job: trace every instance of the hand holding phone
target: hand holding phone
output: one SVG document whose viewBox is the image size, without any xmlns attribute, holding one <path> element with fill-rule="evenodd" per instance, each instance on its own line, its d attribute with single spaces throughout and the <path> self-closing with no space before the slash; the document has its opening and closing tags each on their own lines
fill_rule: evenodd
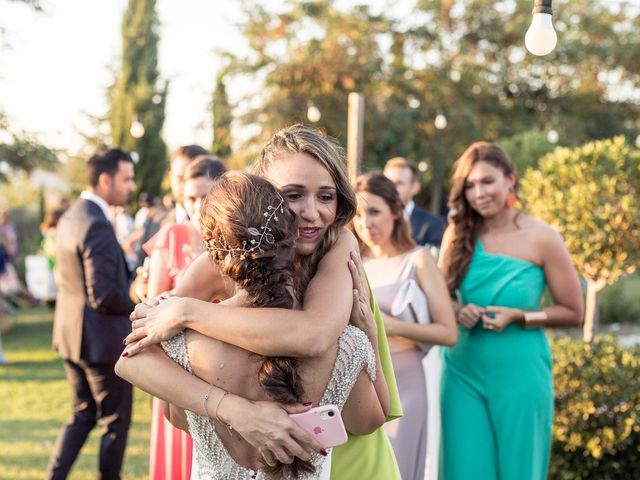
<svg viewBox="0 0 640 480">
<path fill-rule="evenodd" d="M 312 436 L 321 444 L 323 448 L 331 448 L 342 444 L 347 441 L 347 434 L 338 408 L 334 405 L 325 405 L 310 409 L 306 412 L 298 414 L 290 414 L 290 418 L 304 430 Z"/>
</svg>

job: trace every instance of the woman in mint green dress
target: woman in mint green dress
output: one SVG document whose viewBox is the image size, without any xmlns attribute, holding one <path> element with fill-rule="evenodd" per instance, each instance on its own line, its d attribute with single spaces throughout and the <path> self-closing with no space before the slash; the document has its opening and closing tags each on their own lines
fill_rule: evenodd
<svg viewBox="0 0 640 480">
<path fill-rule="evenodd" d="M 471 145 L 455 163 L 449 204 L 453 212 L 450 224 L 443 239 L 440 263 L 451 294 L 457 298 L 456 315 L 459 326 L 458 344 L 443 351 L 441 476 L 442 480 L 466 480 L 474 478 L 486 480 L 546 480 L 549 460 L 553 414 L 553 385 L 550 350 L 543 327 L 580 325 L 583 309 L 582 298 L 577 275 L 562 239 L 554 229 L 517 208 L 517 178 L 512 161 L 497 145 L 479 141 Z M 554 302 L 553 306 L 542 309 L 539 304 L 545 287 L 549 289 Z"/>
</svg>

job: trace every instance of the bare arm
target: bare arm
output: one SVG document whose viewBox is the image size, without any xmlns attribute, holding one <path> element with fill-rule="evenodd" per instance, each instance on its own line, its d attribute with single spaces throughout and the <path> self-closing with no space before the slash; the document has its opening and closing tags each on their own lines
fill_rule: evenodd
<svg viewBox="0 0 640 480">
<path fill-rule="evenodd" d="M 165 355 L 160 346 L 153 345 L 147 348 L 134 357 L 121 357 L 115 367 L 116 374 L 148 393 L 184 410 L 189 410 L 199 415 L 208 416 L 216 413 L 209 410 L 217 405 L 218 420 L 230 425 L 246 440 L 257 449 L 271 452 L 276 458 L 286 462 L 294 455 L 308 460 L 310 452 L 320 450 L 321 446 L 290 419 L 287 413 L 300 413 L 308 410 L 308 406 L 295 405 L 286 407 L 286 411 L 278 404 L 271 402 L 253 402 L 232 394 L 226 394 L 225 390 L 212 386 L 196 376 L 189 373 Z M 272 461 L 273 457 L 269 454 L 264 460 Z M 204 397 L 208 392 L 208 402 L 203 402 Z"/>
<path fill-rule="evenodd" d="M 346 430 L 350 433 L 356 435 L 368 435 L 384 424 L 386 418 L 386 414 L 379 400 L 375 386 L 371 381 L 365 370 L 361 371 L 355 384 L 343 408 L 342 415 L 345 425 Z M 379 372 L 376 379 L 380 376 Z M 378 357 L 376 361 L 380 361 Z"/>
<path fill-rule="evenodd" d="M 244 308 L 216 305 L 188 298 L 170 299 L 153 308 L 135 312 L 132 316 L 134 329 L 139 330 L 127 337 L 127 342 L 141 339 L 131 351 L 132 355 L 149 345 L 168 338 L 184 328 L 190 328 L 208 336 L 266 356 L 316 357 L 325 353 L 337 340 L 348 320 L 352 304 L 352 280 L 346 264 L 351 251 L 357 250 L 357 243 L 352 233 L 343 228 L 337 242 L 321 261 L 316 274 L 309 284 L 305 293 L 303 310 L 293 310 L 270 308 Z M 176 293 L 181 292 L 178 286 Z"/>
<path fill-rule="evenodd" d="M 453 346 L 457 340 L 457 332 L 455 316 L 444 279 L 430 253 L 424 248 L 416 258 L 416 275 L 418 284 L 427 298 L 429 311 L 433 323 L 425 324 L 411 323 L 396 318 L 385 312 L 385 325 L 388 335 L 400 336 L 419 343 Z"/>
<path fill-rule="evenodd" d="M 186 432 L 189 432 L 188 422 L 186 417 L 185 410 L 181 409 L 162 400 L 160 400 L 163 411 L 165 417 L 173 426 Z"/>
<path fill-rule="evenodd" d="M 384 423 L 390 407 L 390 394 L 382 366 L 378 345 L 378 335 L 384 335 L 384 332 L 378 332 L 377 324 L 374 317 L 374 313 L 371 308 L 370 289 L 362 280 L 366 280 L 366 275 L 359 255 L 353 252 L 349 264 L 353 282 L 353 305 L 351 317 L 351 323 L 361 329 L 367 336 L 373 348 L 376 358 L 376 380 L 372 383 L 365 371 L 361 371 L 343 410 L 343 416 L 347 430 L 352 434 L 361 435 L 370 434 Z"/>
<path fill-rule="evenodd" d="M 154 297 L 170 289 L 171 285 L 171 280 L 169 276 L 169 271 L 161 249 L 155 248 L 150 255 L 147 297 Z"/>
</svg>

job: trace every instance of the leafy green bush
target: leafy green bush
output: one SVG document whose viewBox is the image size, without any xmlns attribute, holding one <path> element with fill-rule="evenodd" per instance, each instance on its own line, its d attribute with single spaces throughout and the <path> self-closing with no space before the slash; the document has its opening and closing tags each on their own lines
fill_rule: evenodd
<svg viewBox="0 0 640 480">
<path fill-rule="evenodd" d="M 530 168 L 537 168 L 539 160 L 546 154 L 554 150 L 556 145 L 548 140 L 547 133 L 539 129 L 535 128 L 533 129 L 519 133 L 510 137 L 498 140 L 498 144 L 506 151 L 516 166 L 516 170 L 521 177 Z"/>
<path fill-rule="evenodd" d="M 592 338 L 597 309 L 597 293 L 607 285 L 613 283 L 622 276 L 633 272 L 640 263 L 640 151 L 627 142 L 622 135 L 606 140 L 590 142 L 572 149 L 558 147 L 541 159 L 536 169 L 529 169 L 522 179 L 521 186 L 531 214 L 556 227 L 562 236 L 577 268 L 587 281 L 587 289 L 584 331 L 584 339 L 589 342 Z"/>
<path fill-rule="evenodd" d="M 637 385 L 640 374 L 640 347 L 631 350 L 621 347 L 613 336 L 601 336 L 591 344 L 565 337 L 552 340 L 555 399 L 555 414 L 551 460 L 549 478 L 553 480 L 575 480 L 582 479 L 619 480 L 640 478 L 640 390 Z"/>
<path fill-rule="evenodd" d="M 623 277 L 612 285 L 605 288 L 600 296 L 600 316 L 602 323 L 607 324 L 616 322 L 623 323 L 640 323 L 640 297 L 637 292 L 640 292 L 640 276 L 636 274 Z"/>
</svg>

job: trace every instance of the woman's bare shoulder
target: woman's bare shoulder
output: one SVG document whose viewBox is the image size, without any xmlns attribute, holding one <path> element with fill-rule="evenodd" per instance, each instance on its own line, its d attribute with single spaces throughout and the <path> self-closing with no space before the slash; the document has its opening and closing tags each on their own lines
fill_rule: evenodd
<svg viewBox="0 0 640 480">
<path fill-rule="evenodd" d="M 560 234 L 556 228 L 540 219 L 527 215 L 526 214 L 524 226 L 530 233 L 534 243 L 542 253 L 547 249 L 563 248 L 564 243 Z"/>
<path fill-rule="evenodd" d="M 358 250 L 358 243 L 354 233 L 347 228 L 345 227 L 340 229 L 336 243 L 333 248 L 337 248 L 346 249 L 347 251 Z"/>
</svg>

